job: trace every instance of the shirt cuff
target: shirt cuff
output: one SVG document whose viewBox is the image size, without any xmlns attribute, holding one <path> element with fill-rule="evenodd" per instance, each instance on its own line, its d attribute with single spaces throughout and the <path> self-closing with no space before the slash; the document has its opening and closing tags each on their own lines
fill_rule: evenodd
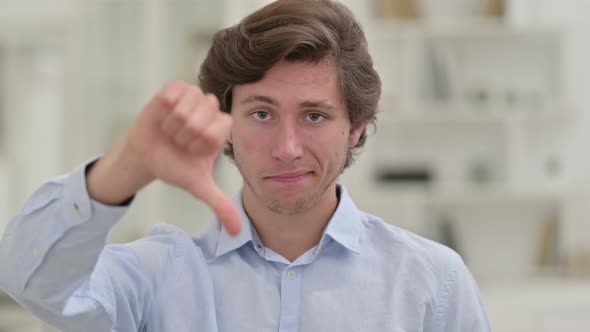
<svg viewBox="0 0 590 332">
<path fill-rule="evenodd" d="M 99 158 L 95 158 L 86 162 L 74 170 L 67 178 L 64 184 L 63 192 L 64 194 L 63 211 L 67 217 L 63 219 L 73 224 L 66 226 L 74 226 L 84 224 L 84 227 L 108 230 L 120 220 L 129 208 L 129 205 L 115 206 L 106 205 L 94 200 L 89 196 L 86 179 L 86 171 L 87 167 L 91 167 Z"/>
</svg>

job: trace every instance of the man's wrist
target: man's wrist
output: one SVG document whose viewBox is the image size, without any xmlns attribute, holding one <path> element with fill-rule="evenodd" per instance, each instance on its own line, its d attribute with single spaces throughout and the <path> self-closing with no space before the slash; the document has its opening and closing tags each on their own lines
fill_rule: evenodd
<svg viewBox="0 0 590 332">
<path fill-rule="evenodd" d="M 120 204 L 115 204 L 113 205 L 120 206 L 129 206 L 132 202 L 134 199 L 136 195 L 134 194 Z M 99 159 L 97 159 L 88 164 L 85 168 L 85 176 L 87 177 L 89 172 L 96 164 Z"/>
<path fill-rule="evenodd" d="M 135 196 L 137 192 L 152 181 L 153 177 L 141 169 L 140 165 L 133 161 L 130 155 L 124 151 L 123 145 L 118 145 L 101 158 L 88 165 L 85 170 L 87 187 L 90 198 L 98 202 L 106 205 L 119 206 L 129 205 Z"/>
</svg>

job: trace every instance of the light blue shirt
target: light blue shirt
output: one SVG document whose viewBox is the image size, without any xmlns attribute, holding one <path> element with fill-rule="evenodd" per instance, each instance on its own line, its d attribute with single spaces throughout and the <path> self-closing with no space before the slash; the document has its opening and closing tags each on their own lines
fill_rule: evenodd
<svg viewBox="0 0 590 332">
<path fill-rule="evenodd" d="M 192 331 L 313 332 L 336 331 L 393 331 L 397 332 L 434 331 L 458 331 L 473 332 L 490 330 L 476 283 L 460 257 L 446 247 L 385 223 L 380 219 L 358 209 L 341 185 L 338 207 L 325 230 L 319 244 L 291 263 L 280 255 L 263 246 L 243 209 L 239 194 L 235 199 L 244 220 L 243 232 L 232 238 L 216 220 L 207 232 L 193 238 L 173 225 L 158 225 L 147 237 L 125 245 L 105 245 L 110 229 L 126 213 L 127 207 L 109 207 L 88 199 L 83 166 L 72 173 L 49 181 L 34 193 L 20 213 L 11 221 L 0 244 L 0 287 L 33 313 L 64 331 L 142 331 L 175 332 Z"/>
</svg>

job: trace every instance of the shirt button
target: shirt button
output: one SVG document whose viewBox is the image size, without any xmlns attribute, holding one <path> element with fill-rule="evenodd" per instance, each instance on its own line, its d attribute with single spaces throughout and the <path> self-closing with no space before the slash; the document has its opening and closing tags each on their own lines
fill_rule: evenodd
<svg viewBox="0 0 590 332">
<path fill-rule="evenodd" d="M 36 257 L 40 257 L 41 255 L 41 250 L 39 248 L 35 248 L 33 251 L 33 255 Z"/>
<path fill-rule="evenodd" d="M 292 279 L 296 278 L 297 275 L 295 271 L 291 270 L 288 272 L 288 276 L 291 280 Z"/>
</svg>

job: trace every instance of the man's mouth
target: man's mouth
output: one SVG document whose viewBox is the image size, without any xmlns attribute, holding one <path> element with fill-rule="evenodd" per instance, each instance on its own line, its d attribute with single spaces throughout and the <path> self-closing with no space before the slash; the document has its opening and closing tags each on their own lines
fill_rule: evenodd
<svg viewBox="0 0 590 332">
<path fill-rule="evenodd" d="M 266 179 L 276 182 L 283 183 L 296 183 L 302 181 L 312 174 L 314 173 L 311 171 L 296 171 L 294 172 L 282 173 L 266 177 Z"/>
</svg>

